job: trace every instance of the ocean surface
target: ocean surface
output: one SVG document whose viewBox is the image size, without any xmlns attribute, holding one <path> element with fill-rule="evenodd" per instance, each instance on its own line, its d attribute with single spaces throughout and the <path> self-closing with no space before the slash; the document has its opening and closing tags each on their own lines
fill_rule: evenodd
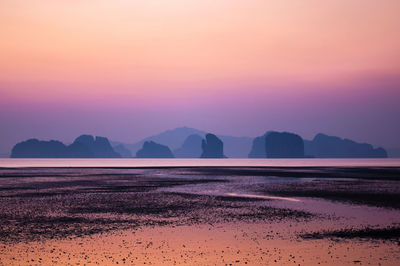
<svg viewBox="0 0 400 266">
<path fill-rule="evenodd" d="M 123 167 L 127 168 L 146 167 L 205 167 L 211 166 L 216 167 L 220 166 L 225 167 L 400 167 L 400 158 L 359 159 L 348 158 L 344 159 L 159 159 L 139 159 L 135 158 L 113 159 L 30 159 L 0 158 L 0 168 L 36 167 Z"/>
</svg>

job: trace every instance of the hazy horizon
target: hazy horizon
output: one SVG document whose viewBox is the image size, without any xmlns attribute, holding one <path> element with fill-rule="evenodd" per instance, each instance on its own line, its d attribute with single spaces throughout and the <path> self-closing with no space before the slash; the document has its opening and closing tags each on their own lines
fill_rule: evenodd
<svg viewBox="0 0 400 266">
<path fill-rule="evenodd" d="M 319 132 L 387 148 L 400 148 L 400 104 L 400 34 L 400 2 L 396 0 L 376 1 L 354 0 L 303 1 L 293 0 L 288 3 L 269 1 L 186 1 L 180 0 L 158 1 L 43 1 L 39 3 L 25 0 L 0 2 L 0 124 L 0 153 L 9 152 L 13 145 L 28 138 L 53 139 L 70 142 L 79 135 L 86 133 L 107 137 L 111 140 L 132 143 L 165 130 L 185 126 L 223 135 L 256 137 L 268 130 L 295 132 L 307 140 Z"/>
<path fill-rule="evenodd" d="M 195 128 L 184 126 L 181 127 L 171 128 L 155 133 L 144 136 L 139 138 L 132 141 L 127 141 L 116 139 L 110 138 L 107 136 L 96 134 L 89 132 L 84 132 L 75 136 L 72 136 L 72 138 L 65 138 L 63 139 L 54 137 L 46 138 L 34 137 L 30 137 L 26 139 L 20 140 L 23 141 L 32 138 L 36 138 L 40 140 L 57 140 L 62 142 L 68 145 L 72 143 L 75 139 L 81 135 L 85 135 L 86 134 L 96 136 L 108 137 L 110 141 L 117 142 L 121 142 L 125 144 L 134 144 L 144 140 L 144 139 L 161 134 L 167 131 L 179 129 L 184 128 L 193 129 L 215 134 L 219 136 L 227 136 L 249 138 L 254 138 L 264 135 L 269 129 L 255 136 L 248 136 L 242 135 L 238 136 L 233 134 L 220 134 L 217 132 L 205 131 L 200 128 Z M 305 136 L 299 135 L 305 140 L 312 140 L 316 134 L 320 133 L 332 136 L 334 135 L 324 132 L 319 132 L 309 138 L 303 137 Z M 7 154 L 11 151 L 11 147 L 9 151 L 5 150 L 2 153 L 0 149 L 0 155 L 3 154 L 3 155 Z M 375 149 L 381 146 L 368 143 L 373 145 Z M 346 137 L 339 136 L 335 136 L 343 139 Z M 354 141 L 359 142 L 359 140 L 355 139 L 350 139 Z M 390 147 L 392 150 L 395 149 L 397 150 L 396 147 Z M 386 146 L 382 148 L 388 149 Z M 277 131 L 272 129 L 271 129 L 271 131 Z M 293 133 L 298 133 L 296 132 L 290 132 Z M 182 138 L 182 143 L 184 140 Z M 12 146 L 16 144 L 15 142 Z M 169 148 L 173 148 L 172 146 Z"/>
</svg>

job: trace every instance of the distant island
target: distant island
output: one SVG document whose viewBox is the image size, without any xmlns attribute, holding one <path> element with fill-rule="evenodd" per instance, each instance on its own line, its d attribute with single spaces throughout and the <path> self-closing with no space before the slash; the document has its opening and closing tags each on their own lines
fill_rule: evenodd
<svg viewBox="0 0 400 266">
<path fill-rule="evenodd" d="M 202 140 L 202 145 L 201 143 L 202 151 L 201 158 L 226 158 L 223 151 L 223 143 L 216 135 L 212 134 L 207 134 L 205 138 L 205 139 Z"/>
<path fill-rule="evenodd" d="M 145 141 L 142 148 L 136 153 L 136 157 L 139 158 L 174 158 L 174 156 L 168 146 L 163 145 L 156 143 L 152 141 Z"/>
<path fill-rule="evenodd" d="M 293 133 L 285 132 L 271 132 L 265 136 L 265 152 L 266 158 L 304 158 L 304 142 L 302 138 L 298 135 Z"/>
<path fill-rule="evenodd" d="M 11 158 L 119 158 L 122 156 L 114 150 L 107 138 L 96 136 L 95 138 L 90 135 L 81 135 L 70 145 L 66 145 L 59 141 L 52 140 L 48 141 L 42 141 L 35 139 L 31 139 L 19 143 L 14 146 L 11 152 Z"/>
<path fill-rule="evenodd" d="M 180 148 L 175 149 L 173 153 L 174 153 L 177 158 L 198 158 L 201 156 L 202 152 L 202 146 L 201 148 L 203 138 L 200 135 L 196 134 L 192 134 L 187 137 Z"/>
<path fill-rule="evenodd" d="M 212 133 L 188 127 L 180 127 L 173 129 L 164 131 L 158 134 L 147 137 L 135 143 L 110 142 L 114 146 L 121 144 L 131 151 L 133 155 L 139 150 L 141 149 L 145 141 L 152 141 L 169 147 L 176 158 L 199 158 L 202 152 L 201 145 L 201 140 L 205 137 L 207 133 Z M 240 137 L 221 135 L 215 134 L 224 144 L 224 152 L 227 157 L 232 158 L 247 158 L 253 139 L 250 137 Z M 184 142 L 192 135 L 196 135 L 199 136 L 189 140 L 191 143 L 186 145 L 183 148 Z M 198 146 L 193 148 L 193 145 Z"/>
<path fill-rule="evenodd" d="M 300 158 L 304 157 L 309 158 L 387 158 L 388 156 L 386 150 L 382 148 L 375 148 L 371 145 L 366 143 L 358 143 L 348 139 L 344 139 L 334 136 L 330 136 L 320 133 L 315 136 L 313 140 L 304 140 L 298 135 L 292 133 L 284 132 L 281 133 L 272 131 L 268 131 L 262 136 L 255 138 L 253 141 L 252 147 L 248 157 L 251 158 Z"/>
<path fill-rule="evenodd" d="M 329 136 L 321 133 L 316 135 L 312 141 L 305 141 L 306 152 L 310 155 L 319 158 L 384 158 L 388 157 L 386 150 L 382 148 L 375 148 L 371 145 L 366 143 L 358 143 L 352 140 L 347 139 L 343 139 L 335 136 Z"/>
<path fill-rule="evenodd" d="M 319 133 L 311 140 L 306 140 L 294 133 L 288 132 L 267 131 L 264 135 L 254 138 L 244 137 L 222 136 L 186 127 L 182 127 L 163 132 L 158 135 L 154 135 L 134 144 L 110 141 L 104 137 L 85 135 L 78 136 L 72 144 L 68 145 L 56 140 L 44 141 L 36 139 L 30 139 L 16 144 L 12 149 L 11 158 L 131 158 L 135 157 L 140 158 L 387 158 L 388 154 L 384 148 L 375 148 L 369 143 L 359 143 L 351 140 Z"/>
</svg>

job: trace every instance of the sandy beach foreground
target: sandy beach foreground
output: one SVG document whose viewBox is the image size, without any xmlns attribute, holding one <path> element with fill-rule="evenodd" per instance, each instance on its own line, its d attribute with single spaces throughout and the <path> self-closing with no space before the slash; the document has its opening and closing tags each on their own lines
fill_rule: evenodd
<svg viewBox="0 0 400 266">
<path fill-rule="evenodd" d="M 360 167 L 356 168 L 322 167 L 205 167 L 177 168 L 0 168 L 0 265 L 48 265 L 52 264 L 95 265 L 125 264 L 130 265 L 275 265 L 358 265 L 399 265 L 400 258 L 400 169 L 395 167 Z"/>
</svg>

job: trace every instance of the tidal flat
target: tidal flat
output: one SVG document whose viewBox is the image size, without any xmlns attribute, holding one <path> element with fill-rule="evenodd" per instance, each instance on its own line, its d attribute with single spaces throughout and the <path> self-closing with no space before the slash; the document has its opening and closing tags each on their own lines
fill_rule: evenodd
<svg viewBox="0 0 400 266">
<path fill-rule="evenodd" d="M 0 168 L 0 265 L 33 265 L 68 264 L 105 265 L 116 264 L 139 265 L 147 264 L 160 265 L 329 265 L 345 264 L 398 265 L 400 261 L 400 168 L 396 167 L 210 167 L 106 168 L 53 168 Z"/>
</svg>

